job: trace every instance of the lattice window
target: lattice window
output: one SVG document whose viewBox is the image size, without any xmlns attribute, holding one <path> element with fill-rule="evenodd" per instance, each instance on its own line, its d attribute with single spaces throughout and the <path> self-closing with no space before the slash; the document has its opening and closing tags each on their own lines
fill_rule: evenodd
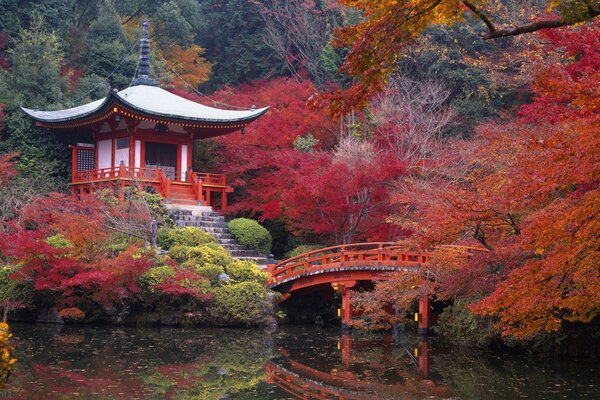
<svg viewBox="0 0 600 400">
<path fill-rule="evenodd" d="M 91 170 L 95 169 L 95 149 L 77 149 L 77 171 L 79 172 L 84 171 Z"/>
</svg>

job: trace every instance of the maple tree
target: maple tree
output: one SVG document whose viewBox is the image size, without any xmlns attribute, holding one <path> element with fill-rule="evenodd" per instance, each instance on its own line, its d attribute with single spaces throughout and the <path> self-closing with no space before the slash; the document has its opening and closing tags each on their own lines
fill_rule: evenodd
<svg viewBox="0 0 600 400">
<path fill-rule="evenodd" d="M 598 316 L 600 303 L 594 294 L 600 286 L 597 264 L 599 247 L 597 233 L 600 228 L 599 155 L 600 146 L 598 108 L 598 74 L 600 70 L 600 55 L 597 44 L 600 37 L 600 23 L 595 23 L 559 32 L 549 31 L 543 33 L 548 53 L 565 52 L 562 57 L 539 63 L 532 89 L 532 102 L 520 108 L 518 118 L 505 122 L 481 123 L 473 140 L 450 140 L 428 166 L 425 173 L 410 174 L 403 182 L 402 190 L 392 197 L 402 211 L 395 216 L 394 222 L 411 230 L 419 244 L 428 248 L 449 244 L 470 244 L 477 242 L 490 251 L 461 258 L 450 255 L 434 263 L 434 294 L 438 299 L 468 300 L 472 312 L 496 319 L 496 328 L 502 335 L 523 339 L 559 330 L 567 323 L 588 323 Z M 382 303 L 391 285 L 413 299 L 424 293 L 407 288 L 431 286 L 431 277 L 420 276 L 418 280 L 407 277 L 381 285 L 366 302 Z M 404 307 L 409 303 L 405 295 L 390 298 Z"/>
<path fill-rule="evenodd" d="M 349 47 L 349 51 L 339 71 L 359 79 L 349 89 L 324 96 L 323 100 L 332 102 L 332 111 L 336 114 L 353 109 L 361 109 L 366 106 L 369 98 L 373 93 L 383 90 L 388 76 L 397 69 L 396 60 L 424 30 L 435 23 L 452 24 L 463 18 L 465 14 L 473 15 L 482 21 L 488 31 L 484 36 L 486 40 L 529 33 L 548 28 L 556 28 L 590 20 L 600 15 L 600 4 L 595 0 L 569 1 L 548 1 L 546 9 L 538 15 L 532 15 L 532 22 L 515 25 L 513 20 L 507 23 L 508 28 L 498 28 L 492 16 L 488 16 L 486 7 L 490 1 L 438 0 L 401 1 L 343 0 L 342 4 L 359 10 L 365 16 L 359 23 L 340 28 L 337 35 L 337 45 Z M 547 10 L 557 10 L 561 16 L 544 18 L 543 13 Z"/>
<path fill-rule="evenodd" d="M 12 178 L 16 175 L 17 171 L 13 167 L 15 161 L 13 160 L 19 155 L 16 153 L 8 153 L 0 156 L 0 185 L 5 185 L 9 183 Z"/>
</svg>

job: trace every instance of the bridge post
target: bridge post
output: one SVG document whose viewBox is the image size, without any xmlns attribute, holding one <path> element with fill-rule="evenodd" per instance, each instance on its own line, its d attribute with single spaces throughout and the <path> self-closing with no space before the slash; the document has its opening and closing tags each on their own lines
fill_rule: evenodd
<svg viewBox="0 0 600 400">
<path fill-rule="evenodd" d="M 430 323 L 430 307 L 429 298 L 426 296 L 420 298 L 419 302 L 418 327 L 418 333 L 421 335 L 426 335 L 429 333 Z"/>
<path fill-rule="evenodd" d="M 274 258 L 273 254 L 269 254 L 268 256 L 267 265 L 267 272 L 268 272 L 272 275 L 274 271 L 276 263 Z"/>
<path fill-rule="evenodd" d="M 341 314 L 342 330 L 347 331 L 351 329 L 348 323 L 352 319 L 351 296 L 351 292 L 349 289 L 355 286 L 356 281 L 348 281 L 340 283 L 334 284 L 334 288 L 337 287 L 339 291 L 342 295 L 342 305 Z"/>
</svg>

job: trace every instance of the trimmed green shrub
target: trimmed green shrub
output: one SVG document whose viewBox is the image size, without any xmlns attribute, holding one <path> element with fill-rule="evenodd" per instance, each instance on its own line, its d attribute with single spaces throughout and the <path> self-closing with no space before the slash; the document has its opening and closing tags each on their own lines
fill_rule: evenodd
<svg viewBox="0 0 600 400">
<path fill-rule="evenodd" d="M 175 277 L 176 271 L 173 267 L 169 266 L 161 266 L 155 267 L 149 269 L 141 275 L 138 279 L 139 282 L 142 287 L 152 290 L 152 286 L 158 285 L 164 282 L 169 278 Z"/>
<path fill-rule="evenodd" d="M 192 227 L 184 227 L 182 228 L 177 228 L 173 229 L 163 228 L 159 229 L 157 236 L 157 244 L 163 249 L 168 250 L 173 246 L 179 245 L 191 247 L 216 242 L 215 238 L 210 234 L 198 228 Z"/>
<path fill-rule="evenodd" d="M 266 280 L 269 275 L 268 273 L 263 272 L 259 269 L 258 265 L 253 262 L 245 260 L 234 260 L 231 264 L 227 265 L 225 271 L 229 276 L 230 279 L 235 283 L 250 281 L 265 284 Z"/>
<path fill-rule="evenodd" d="M 248 248 L 256 250 L 261 253 L 266 254 L 270 253 L 272 245 L 272 237 L 268 230 L 260 225 L 257 221 L 245 218 L 237 218 L 229 222 L 228 227 L 229 230 L 235 237 L 240 244 Z"/>
<path fill-rule="evenodd" d="M 272 297 L 265 285 L 257 282 L 244 282 L 235 284 L 227 285 L 216 288 L 213 293 L 214 297 L 210 308 L 210 312 L 215 321 L 221 324 L 244 325 L 248 326 L 259 324 L 262 318 L 267 315 L 271 315 L 273 311 L 273 302 Z"/>
<path fill-rule="evenodd" d="M 292 258 L 311 251 L 326 247 L 322 245 L 318 244 L 303 244 L 305 245 L 300 245 L 285 253 L 285 258 Z"/>
<path fill-rule="evenodd" d="M 157 246 L 164 250 L 168 250 L 173 246 L 174 242 L 174 241 L 171 236 L 170 233 L 173 229 L 166 227 L 161 227 L 157 232 Z"/>
<path fill-rule="evenodd" d="M 210 264 L 220 265 L 220 266 L 224 267 L 233 261 L 233 259 L 223 247 L 213 243 L 209 243 L 193 247 L 179 245 L 175 245 L 171 247 L 168 254 L 172 258 L 180 262 L 188 262 L 201 265 Z"/>
<path fill-rule="evenodd" d="M 208 263 L 208 264 L 199 265 L 194 261 L 190 260 L 182 264 L 182 267 L 190 269 L 197 273 L 201 276 L 208 279 L 213 286 L 217 286 L 220 284 L 220 280 L 219 276 L 226 271 L 222 266 Z"/>
</svg>

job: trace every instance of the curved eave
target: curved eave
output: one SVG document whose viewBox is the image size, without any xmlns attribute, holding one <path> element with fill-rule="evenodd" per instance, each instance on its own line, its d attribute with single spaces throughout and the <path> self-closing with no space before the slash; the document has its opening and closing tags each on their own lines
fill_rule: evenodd
<svg viewBox="0 0 600 400">
<path fill-rule="evenodd" d="M 125 100 L 121 96 L 116 95 L 117 102 L 122 106 L 140 114 L 151 117 L 173 121 L 180 121 L 199 124 L 207 123 L 218 124 L 242 124 L 251 122 L 267 112 L 270 107 L 269 106 L 251 111 L 247 111 L 253 113 L 250 115 L 238 118 L 219 119 L 209 118 L 198 118 L 182 115 L 161 113 L 141 108 Z"/>
<path fill-rule="evenodd" d="M 42 111 L 30 109 L 24 107 L 20 107 L 22 111 L 26 113 L 30 118 L 45 125 L 57 124 L 57 125 L 88 119 L 100 114 L 100 112 L 110 108 L 111 96 L 109 95 L 101 103 L 98 99 L 99 104 L 98 106 L 92 107 L 88 110 L 70 115 L 63 117 L 56 117 L 52 118 L 52 115 L 56 115 L 61 111 L 71 111 L 78 109 L 84 109 L 91 104 L 95 103 L 95 102 L 65 110 L 49 111 Z"/>
<path fill-rule="evenodd" d="M 103 101 L 99 100 L 95 102 L 65 110 L 51 111 L 40 111 L 21 107 L 22 111 L 42 126 L 49 127 L 61 128 L 73 125 L 84 125 L 97 122 L 112 113 L 111 111 L 115 106 L 124 108 L 130 111 L 150 119 L 158 119 L 166 123 L 188 123 L 196 125 L 201 124 L 212 124 L 216 125 L 239 124 L 245 125 L 255 120 L 268 111 L 269 106 L 252 111 L 250 110 L 242 112 L 249 114 L 238 118 L 201 118 L 175 114 L 167 114 L 145 109 L 123 99 L 118 92 L 111 91 Z M 60 116 L 61 112 L 72 115 Z M 76 109 L 82 109 L 83 111 L 77 113 Z M 98 103 L 98 105 L 90 107 L 93 103 Z"/>
</svg>

